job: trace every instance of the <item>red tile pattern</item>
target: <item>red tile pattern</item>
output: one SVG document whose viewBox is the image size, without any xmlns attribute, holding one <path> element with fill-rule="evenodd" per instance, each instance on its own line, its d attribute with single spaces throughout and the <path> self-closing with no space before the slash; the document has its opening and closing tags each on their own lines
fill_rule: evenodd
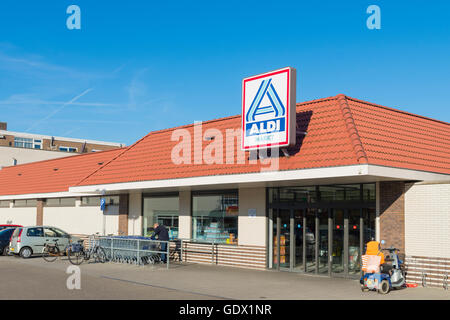
<svg viewBox="0 0 450 320">
<path fill-rule="evenodd" d="M 8 167 L 5 167 L 0 170 L 0 195 L 10 195 L 40 193 L 59 192 L 67 192 L 69 187 L 77 184 L 97 167 L 105 164 L 114 157 L 126 149 L 122 148 L 108 151 L 98 152 L 72 156 Z"/>
<path fill-rule="evenodd" d="M 370 164 L 374 164 L 386 166 L 441 173 L 450 174 L 450 124 L 386 107 L 347 97 L 347 101 L 352 111 L 353 118 Z"/>
<path fill-rule="evenodd" d="M 0 169 L 0 195 L 39 193 L 67 191 L 70 186 L 171 179 L 232 174 L 255 173 L 269 166 L 259 161 L 250 160 L 249 152 L 240 151 L 240 115 L 208 121 L 202 123 L 202 134 L 194 134 L 194 124 L 152 132 L 147 135 L 128 148 L 45 161 Z M 279 170 L 286 170 L 341 166 L 364 163 L 450 174 L 450 124 L 359 100 L 341 95 L 297 104 L 297 131 L 308 133 L 298 135 L 296 145 L 288 149 L 289 157 L 281 156 L 279 160 Z M 189 163 L 176 164 L 172 160 L 172 152 L 183 141 L 187 147 L 185 155 Z M 204 159 L 197 164 L 196 159 L 202 151 L 216 156 L 216 163 L 208 164 Z M 176 137 L 181 133 L 184 138 Z M 214 136 L 213 140 L 204 139 Z M 226 144 L 227 140 L 235 142 Z"/>
<path fill-rule="evenodd" d="M 211 136 L 207 130 L 218 130 L 213 141 L 206 141 L 199 136 L 194 145 L 194 126 L 190 125 L 171 129 L 152 132 L 136 143 L 110 163 L 83 180 L 79 185 L 88 185 L 168 179 L 185 178 L 190 177 L 260 172 L 261 168 L 268 165 L 262 165 L 260 161 L 253 165 L 249 159 L 249 153 L 240 151 L 240 131 L 241 116 L 236 116 L 204 122 L 201 127 L 205 136 Z M 290 158 L 281 157 L 279 163 L 280 170 L 327 167 L 358 164 L 357 158 L 350 139 L 340 106 L 336 103 L 336 98 L 332 97 L 303 103 L 297 105 L 297 124 L 300 131 L 307 131 L 307 136 L 300 135 L 296 146 L 289 148 Z M 226 130 L 234 129 L 237 134 L 237 138 L 232 149 L 228 150 L 228 154 L 232 156 L 232 163 L 227 163 L 227 152 L 225 147 L 220 157 L 222 164 L 194 164 L 194 152 L 207 149 L 210 144 L 217 143 L 222 146 L 221 141 L 226 141 Z M 174 164 L 171 159 L 171 151 L 179 142 L 170 140 L 175 129 L 185 130 L 192 139 L 190 146 L 191 150 L 190 155 L 192 164 Z M 244 155 L 245 163 L 239 164 L 237 160 L 240 155 Z M 195 145 L 203 146 L 195 149 Z"/>
</svg>

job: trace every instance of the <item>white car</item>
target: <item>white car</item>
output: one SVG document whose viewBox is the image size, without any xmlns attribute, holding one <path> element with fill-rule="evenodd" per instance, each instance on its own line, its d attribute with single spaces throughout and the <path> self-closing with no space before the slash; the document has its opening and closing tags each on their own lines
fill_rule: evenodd
<svg viewBox="0 0 450 320">
<path fill-rule="evenodd" d="M 52 244 L 57 242 L 59 248 L 61 252 L 64 252 L 66 247 L 73 242 L 77 242 L 81 239 L 72 236 L 66 232 L 58 228 L 50 226 L 33 226 L 29 227 L 21 227 L 16 229 L 13 233 L 9 247 L 9 253 L 19 255 L 23 258 L 28 258 L 35 254 L 41 254 L 46 243 Z"/>
</svg>

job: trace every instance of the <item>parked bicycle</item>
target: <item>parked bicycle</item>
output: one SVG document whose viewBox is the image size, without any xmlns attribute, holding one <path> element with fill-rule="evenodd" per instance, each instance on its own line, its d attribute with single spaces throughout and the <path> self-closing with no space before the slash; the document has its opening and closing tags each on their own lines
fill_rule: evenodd
<svg viewBox="0 0 450 320">
<path fill-rule="evenodd" d="M 95 240 L 95 235 L 89 236 L 89 242 L 90 244 L 89 249 L 86 250 L 82 244 L 82 240 L 78 243 L 71 244 L 68 249 L 67 255 L 70 262 L 75 265 L 80 265 L 83 261 L 87 261 L 93 258 L 95 262 L 105 263 L 107 259 L 106 258 L 106 254 L 104 249 L 100 246 L 98 244 Z"/>
<path fill-rule="evenodd" d="M 58 245 L 58 240 L 60 239 L 56 239 L 52 241 L 55 243 L 45 243 L 42 253 L 42 256 L 45 261 L 50 262 L 54 262 L 59 256 L 63 256 L 65 252 L 61 252 Z"/>
</svg>

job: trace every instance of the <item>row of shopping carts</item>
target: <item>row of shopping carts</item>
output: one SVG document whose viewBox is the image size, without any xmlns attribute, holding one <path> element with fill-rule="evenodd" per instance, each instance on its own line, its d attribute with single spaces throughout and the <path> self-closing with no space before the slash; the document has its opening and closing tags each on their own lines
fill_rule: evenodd
<svg viewBox="0 0 450 320">
<path fill-rule="evenodd" d="M 168 241 L 153 240 L 147 237 L 139 236 L 112 236 L 108 237 L 99 237 L 99 244 L 105 251 L 108 261 L 138 265 L 156 264 L 161 262 L 161 255 L 166 254 L 169 258 L 169 245 Z M 161 247 L 161 243 L 166 243 L 166 250 L 162 252 Z M 169 259 L 166 259 L 168 268 L 169 263 Z"/>
</svg>

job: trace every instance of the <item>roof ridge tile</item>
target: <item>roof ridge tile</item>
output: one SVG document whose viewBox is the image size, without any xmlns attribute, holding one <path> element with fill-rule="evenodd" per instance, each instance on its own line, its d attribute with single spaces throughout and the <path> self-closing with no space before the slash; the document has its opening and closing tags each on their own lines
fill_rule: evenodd
<svg viewBox="0 0 450 320">
<path fill-rule="evenodd" d="M 355 153 L 357 158 L 358 162 L 363 164 L 368 163 L 368 159 L 365 151 L 360 137 L 357 130 L 356 125 L 353 118 L 351 110 L 347 102 L 347 97 L 343 94 L 338 94 L 335 98 L 341 110 L 344 121 Z"/>
</svg>

